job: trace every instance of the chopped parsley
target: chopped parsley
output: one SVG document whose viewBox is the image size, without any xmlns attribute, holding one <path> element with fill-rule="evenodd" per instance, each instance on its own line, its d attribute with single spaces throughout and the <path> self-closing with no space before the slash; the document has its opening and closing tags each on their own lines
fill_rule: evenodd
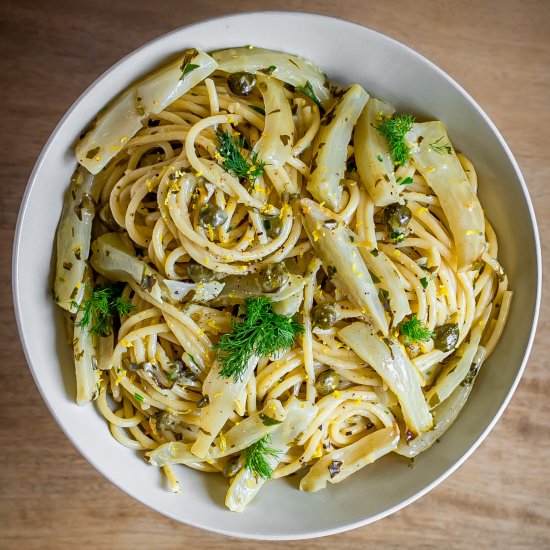
<svg viewBox="0 0 550 550">
<path fill-rule="evenodd" d="M 260 72 L 267 75 L 270 75 L 278 68 L 274 65 L 272 65 L 266 68 L 260 69 L 259 68 L 259 72 Z"/>
<path fill-rule="evenodd" d="M 249 298 L 244 303 L 245 315 L 241 321 L 231 320 L 231 332 L 223 335 L 218 344 L 212 347 L 218 350 L 218 360 L 220 364 L 220 376 L 227 378 L 233 376 L 234 380 L 239 380 L 246 368 L 250 359 L 257 357 L 268 356 L 278 351 L 290 348 L 294 343 L 296 335 L 303 332 L 303 326 L 293 317 L 286 317 L 275 312 L 271 301 L 268 297 Z"/>
<path fill-rule="evenodd" d="M 191 72 L 199 67 L 199 65 L 191 63 L 194 57 L 198 56 L 198 51 L 194 48 L 186 51 L 181 64 L 180 69 L 182 70 L 182 74 L 179 79 L 182 80 Z"/>
<path fill-rule="evenodd" d="M 386 140 L 390 149 L 390 153 L 395 165 L 402 165 L 406 163 L 409 157 L 410 149 L 406 143 L 404 137 L 407 132 L 411 129 L 415 119 L 412 115 L 402 114 L 392 118 L 389 116 L 381 116 L 378 124 L 373 126 Z"/>
<path fill-rule="evenodd" d="M 371 277 L 372 281 L 374 284 L 378 284 L 381 282 L 380 278 L 375 275 L 371 270 L 368 270 L 369 273 Z"/>
<path fill-rule="evenodd" d="M 198 64 L 187 63 L 183 68 L 182 73 L 180 80 L 184 78 L 191 72 L 200 67 L 199 66 Z"/>
<path fill-rule="evenodd" d="M 399 243 L 403 242 L 405 238 L 405 234 L 399 231 L 391 231 L 389 234 L 390 239 L 394 242 Z"/>
<path fill-rule="evenodd" d="M 264 413 L 260 413 L 259 416 L 265 426 L 271 426 L 279 424 L 283 422 L 281 420 L 277 420 L 269 416 Z"/>
<path fill-rule="evenodd" d="M 399 178 L 395 181 L 400 185 L 407 185 L 413 183 L 413 179 L 412 177 L 408 177 L 404 179 L 400 178 Z"/>
<path fill-rule="evenodd" d="M 255 111 L 264 116 L 266 114 L 264 109 L 258 106 L 253 105 L 249 105 L 249 109 L 250 108 Z"/>
<path fill-rule="evenodd" d="M 420 283 L 422 284 L 423 288 L 427 288 L 429 283 L 428 279 L 425 277 L 424 277 L 420 279 Z"/>
<path fill-rule="evenodd" d="M 307 80 L 305 86 L 296 86 L 294 91 L 301 93 L 305 95 L 312 101 L 316 104 L 322 114 L 324 110 L 319 100 L 316 95 L 310 82 Z"/>
</svg>

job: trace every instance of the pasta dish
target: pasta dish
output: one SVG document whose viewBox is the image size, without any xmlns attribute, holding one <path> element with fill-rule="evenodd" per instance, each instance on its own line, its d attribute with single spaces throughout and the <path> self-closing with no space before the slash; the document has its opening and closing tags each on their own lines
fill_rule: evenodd
<svg viewBox="0 0 550 550">
<path fill-rule="evenodd" d="M 142 451 L 149 464 L 162 470 L 172 490 L 179 493 L 178 464 L 227 478 L 226 507 L 241 513 L 266 482 L 301 471 L 300 490 L 312 492 L 340 481 L 392 451 L 411 460 L 439 439 L 456 418 L 468 398 L 480 367 L 496 346 L 506 322 L 512 295 L 498 258 L 497 238 L 479 203 L 476 170 L 465 155 L 455 150 L 442 121 L 420 122 L 354 84 L 344 88 L 330 81 L 317 66 L 299 56 L 248 46 L 207 53 L 193 49 L 131 86 L 103 109 L 76 142 L 78 166 L 71 181 L 58 226 L 54 299 L 65 312 L 74 358 L 79 406 L 95 401 L 114 438 L 127 448 Z"/>
</svg>

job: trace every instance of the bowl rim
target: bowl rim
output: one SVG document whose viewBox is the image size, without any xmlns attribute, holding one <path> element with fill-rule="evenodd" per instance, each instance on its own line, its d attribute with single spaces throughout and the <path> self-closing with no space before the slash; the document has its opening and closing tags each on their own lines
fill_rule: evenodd
<svg viewBox="0 0 550 550">
<path fill-rule="evenodd" d="M 141 504 L 179 523 L 222 535 L 250 540 L 302 540 L 333 535 L 367 525 L 397 512 L 422 497 L 446 479 L 466 461 L 485 439 L 501 417 L 516 390 L 524 371 L 532 349 L 540 312 L 542 285 L 542 258 L 539 232 L 533 206 L 526 183 L 518 164 L 507 143 L 493 122 L 472 96 L 446 72 L 422 54 L 398 40 L 370 27 L 344 18 L 305 11 L 273 10 L 253 10 L 204 18 L 157 36 L 126 54 L 103 72 L 83 91 L 67 110 L 50 134 L 37 159 L 30 175 L 21 201 L 14 234 L 12 257 L 12 295 L 17 328 L 27 364 L 45 405 L 69 441 L 94 468 L 113 485 Z M 120 484 L 114 477 L 104 471 L 71 436 L 53 405 L 49 401 L 37 375 L 37 371 L 30 361 L 29 338 L 25 337 L 22 311 L 19 298 L 19 250 L 21 243 L 22 226 L 30 197 L 37 183 L 37 176 L 54 140 L 78 106 L 95 90 L 96 86 L 128 59 L 135 56 L 155 43 L 192 27 L 210 22 L 250 17 L 256 15 L 267 16 L 271 15 L 334 20 L 367 30 L 383 40 L 403 49 L 428 66 L 465 97 L 492 131 L 511 164 L 524 197 L 533 231 L 536 269 L 535 305 L 529 335 L 518 371 L 500 407 L 485 429 L 462 456 L 457 459 L 445 472 L 410 497 L 387 509 L 358 521 L 327 529 L 322 528 L 295 536 L 282 534 L 275 536 L 233 531 L 191 520 L 185 521 L 173 514 L 142 500 Z"/>
</svg>

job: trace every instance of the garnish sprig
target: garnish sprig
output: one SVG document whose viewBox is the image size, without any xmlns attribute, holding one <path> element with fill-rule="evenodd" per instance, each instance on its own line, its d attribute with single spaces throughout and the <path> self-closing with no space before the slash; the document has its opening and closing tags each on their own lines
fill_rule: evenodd
<svg viewBox="0 0 550 550">
<path fill-rule="evenodd" d="M 256 152 L 249 153 L 245 159 L 242 152 L 246 144 L 243 136 L 232 136 L 227 130 L 216 129 L 216 136 L 219 142 L 217 150 L 222 165 L 227 171 L 231 172 L 238 178 L 246 183 L 253 184 L 257 178 L 263 174 L 265 170 L 266 163 L 259 160 Z"/>
<path fill-rule="evenodd" d="M 243 451 L 243 455 L 246 468 L 260 477 L 267 480 L 272 478 L 273 470 L 267 458 L 269 457 L 278 458 L 280 454 L 280 452 L 270 447 L 271 439 L 269 433 Z"/>
<path fill-rule="evenodd" d="M 429 340 L 433 337 L 434 333 L 424 326 L 422 322 L 417 317 L 414 313 L 410 318 L 403 320 L 398 326 L 406 345 Z"/>
<path fill-rule="evenodd" d="M 266 297 L 249 298 L 245 302 L 245 317 L 240 321 L 231 320 L 231 333 L 224 334 L 214 348 L 218 350 L 218 360 L 220 364 L 220 376 L 227 378 L 233 376 L 236 381 L 240 379 L 252 357 L 268 356 L 281 350 L 288 349 L 294 344 L 296 335 L 303 332 L 303 326 L 293 317 L 286 317 L 275 312 L 270 299 Z"/>
<path fill-rule="evenodd" d="M 114 315 L 122 316 L 126 315 L 136 307 L 130 303 L 127 298 L 121 295 L 122 289 L 122 285 L 113 285 L 113 286 L 102 288 L 88 289 L 89 297 L 82 300 L 80 304 L 73 302 L 72 307 L 79 312 L 84 312 L 81 318 L 76 324 L 86 329 L 91 333 L 104 336 L 111 334 L 113 326 L 112 324 Z"/>
<path fill-rule="evenodd" d="M 403 165 L 409 160 L 410 149 L 406 143 L 404 137 L 407 132 L 411 129 L 415 119 L 412 115 L 406 114 L 400 114 L 392 118 L 389 116 L 381 115 L 379 123 L 373 126 L 386 140 L 388 144 L 391 156 L 396 166 Z"/>
</svg>

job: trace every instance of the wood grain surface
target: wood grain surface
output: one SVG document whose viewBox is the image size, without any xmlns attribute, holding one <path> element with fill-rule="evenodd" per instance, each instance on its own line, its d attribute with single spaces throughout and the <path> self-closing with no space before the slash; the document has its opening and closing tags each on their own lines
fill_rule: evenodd
<svg viewBox="0 0 550 550">
<path fill-rule="evenodd" d="M 87 86 L 116 60 L 158 35 L 197 20 L 226 13 L 266 9 L 286 9 L 318 12 L 353 20 L 388 34 L 424 54 L 461 83 L 489 114 L 514 152 L 528 184 L 541 231 L 546 274 L 550 271 L 550 160 L 550 2 L 543 0 L 400 1 L 258 0 L 96 0 L 89 2 L 73 0 L 0 0 L 0 172 L 0 547 L 7 549 L 133 548 L 258 549 L 261 543 L 227 538 L 178 524 L 142 506 L 115 488 L 90 466 L 62 434 L 38 394 L 25 361 L 15 325 L 11 292 L 11 250 L 18 209 L 31 169 L 48 136 L 64 112 Z M 341 535 L 310 541 L 261 544 L 262 548 L 322 549 L 397 548 L 550 548 L 550 369 L 550 332 L 549 285 L 545 286 L 538 334 L 526 372 L 511 403 L 495 429 L 465 465 L 432 492 L 404 510 L 374 524 Z"/>
</svg>

